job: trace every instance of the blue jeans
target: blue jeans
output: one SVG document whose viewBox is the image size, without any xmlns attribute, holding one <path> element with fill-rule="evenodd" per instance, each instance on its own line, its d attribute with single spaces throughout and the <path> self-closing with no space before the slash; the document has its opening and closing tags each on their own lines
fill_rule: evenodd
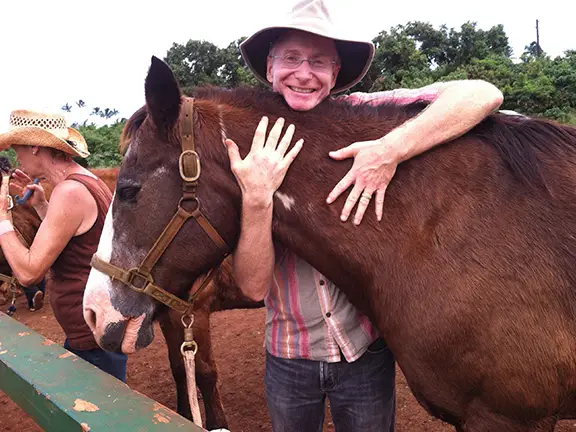
<svg viewBox="0 0 576 432">
<path fill-rule="evenodd" d="M 395 406 L 395 359 L 382 339 L 377 339 L 359 359 L 351 363 L 344 361 L 334 363 L 306 360 L 291 360 L 279 358 L 266 353 L 266 363 L 265 386 L 267 403 L 274 432 L 321 432 L 325 414 L 325 400 L 328 395 L 333 422 L 337 432 L 394 432 Z"/>
<path fill-rule="evenodd" d="M 33 299 L 36 292 L 40 291 L 45 294 L 45 278 L 43 278 L 37 285 L 33 285 L 29 287 L 22 287 L 22 289 L 27 299 L 28 306 L 29 308 L 33 308 Z"/>
<path fill-rule="evenodd" d="M 67 338 L 64 343 L 64 348 L 73 353 L 97 367 L 124 382 L 126 382 L 126 373 L 127 355 L 125 354 L 113 352 L 108 352 L 98 348 L 87 350 L 77 350 L 70 347 Z"/>
</svg>

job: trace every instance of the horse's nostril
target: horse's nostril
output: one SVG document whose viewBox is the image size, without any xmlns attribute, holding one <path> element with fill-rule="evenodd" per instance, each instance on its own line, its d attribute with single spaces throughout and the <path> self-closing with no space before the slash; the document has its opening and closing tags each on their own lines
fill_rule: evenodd
<svg viewBox="0 0 576 432">
<path fill-rule="evenodd" d="M 95 331 L 96 327 L 96 314 L 93 310 L 89 309 L 85 309 L 84 312 L 84 317 L 87 324 L 93 333 Z"/>
</svg>

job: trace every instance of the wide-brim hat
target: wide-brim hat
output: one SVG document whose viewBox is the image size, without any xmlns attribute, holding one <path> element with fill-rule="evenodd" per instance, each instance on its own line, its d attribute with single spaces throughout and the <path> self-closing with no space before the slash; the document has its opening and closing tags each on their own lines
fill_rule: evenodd
<svg viewBox="0 0 576 432">
<path fill-rule="evenodd" d="M 334 87 L 330 93 L 336 93 L 344 91 L 352 87 L 362 79 L 368 70 L 374 56 L 374 46 L 372 42 L 356 40 L 345 37 L 334 26 L 323 0 L 303 0 L 298 2 L 289 15 L 278 25 L 267 27 L 257 32 L 240 44 L 241 54 L 248 67 L 255 75 L 258 80 L 269 87 L 271 86 L 266 77 L 267 73 L 267 59 L 271 45 L 279 36 L 287 30 L 298 30 L 329 38 L 334 40 L 341 60 L 341 67 Z"/>
<path fill-rule="evenodd" d="M 4 150 L 13 145 L 22 145 L 48 147 L 56 149 L 72 155 L 85 158 L 90 155 L 86 142 L 82 135 L 76 130 L 67 126 L 64 116 L 60 114 L 47 113 L 25 110 L 13 110 L 10 115 L 8 131 L 4 133 L 0 134 L 0 150 Z"/>
</svg>

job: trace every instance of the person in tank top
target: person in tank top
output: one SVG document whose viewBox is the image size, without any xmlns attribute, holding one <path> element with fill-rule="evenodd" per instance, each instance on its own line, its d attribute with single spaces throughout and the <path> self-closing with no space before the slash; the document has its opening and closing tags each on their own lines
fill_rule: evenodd
<svg viewBox="0 0 576 432">
<path fill-rule="evenodd" d="M 8 132 L 0 134 L 0 151 L 10 147 L 15 151 L 21 169 L 14 170 L 11 180 L 23 186 L 23 193 L 30 189 L 32 193 L 29 201 L 43 221 L 29 249 L 20 242 L 9 219 L 8 185 L 3 182 L 0 191 L 0 246 L 14 274 L 23 287 L 31 286 L 41 281 L 50 268 L 54 276 L 46 291 L 55 317 L 65 333 L 64 347 L 95 366 L 125 382 L 127 355 L 104 351 L 99 347 L 83 317 L 82 308 L 83 295 L 90 270 L 90 261 L 97 248 L 112 195 L 105 183 L 73 159 L 89 157 L 86 141 L 78 131 L 68 127 L 63 115 L 23 110 L 11 112 Z M 39 178 L 49 183 L 52 188 L 49 203 L 41 184 L 32 184 L 32 178 Z"/>
</svg>

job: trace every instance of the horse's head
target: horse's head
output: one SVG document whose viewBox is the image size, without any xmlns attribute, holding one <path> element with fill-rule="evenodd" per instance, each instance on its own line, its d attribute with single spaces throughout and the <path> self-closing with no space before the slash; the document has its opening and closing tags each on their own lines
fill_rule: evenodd
<svg viewBox="0 0 576 432">
<path fill-rule="evenodd" d="M 186 300 L 192 283 L 223 260 L 225 244 L 233 245 L 238 233 L 238 200 L 229 200 L 230 195 L 239 196 L 238 187 L 230 171 L 219 125 L 217 105 L 184 98 L 172 72 L 162 61 L 153 58 L 145 84 L 146 106 L 137 111 L 126 124 L 120 141 L 125 153 L 119 173 L 113 202 L 109 210 L 84 297 L 84 316 L 103 349 L 128 353 L 147 346 L 153 339 L 153 318 L 161 302 L 181 309 L 186 307 L 178 298 Z"/>
</svg>

